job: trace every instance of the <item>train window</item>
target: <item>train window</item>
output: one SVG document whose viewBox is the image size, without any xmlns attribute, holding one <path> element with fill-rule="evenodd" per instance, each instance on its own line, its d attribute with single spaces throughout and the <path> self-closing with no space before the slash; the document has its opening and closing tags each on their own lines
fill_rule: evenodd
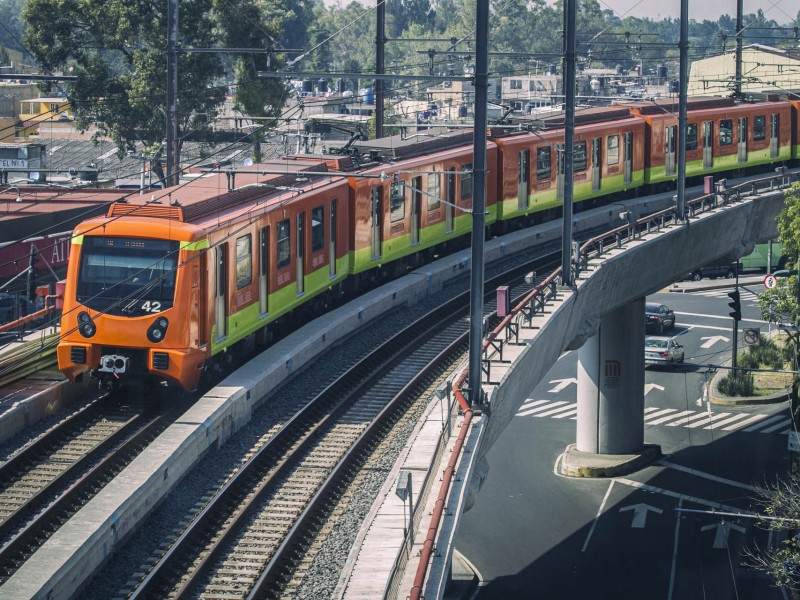
<svg viewBox="0 0 800 600">
<path fill-rule="evenodd" d="M 607 165 L 617 165 L 619 162 L 619 135 L 612 135 L 607 137 Z"/>
<path fill-rule="evenodd" d="M 472 200 L 473 194 L 473 171 L 472 173 L 473 165 L 471 164 L 465 164 L 462 168 L 462 172 L 460 177 L 461 181 L 461 192 L 460 197 L 462 201 L 467 201 Z"/>
<path fill-rule="evenodd" d="M 311 234 L 312 252 L 316 252 L 322 249 L 324 245 L 324 209 L 321 205 L 312 209 L 311 214 Z"/>
<path fill-rule="evenodd" d="M 581 141 L 574 144 L 574 154 L 573 159 L 574 171 L 577 172 L 585 171 L 587 167 L 587 141 Z"/>
<path fill-rule="evenodd" d="M 696 150 L 698 147 L 698 125 L 694 123 L 687 125 L 685 150 Z"/>
<path fill-rule="evenodd" d="M 248 286 L 252 281 L 252 243 L 251 234 L 246 235 L 236 239 L 236 276 L 237 290 Z"/>
<path fill-rule="evenodd" d="M 719 142 L 721 146 L 727 145 L 731 145 L 733 142 L 733 123 L 732 119 L 724 119 L 720 121 L 719 130 Z"/>
<path fill-rule="evenodd" d="M 157 303 L 161 310 L 171 308 L 174 299 L 175 277 L 179 244 L 171 241 L 133 238 L 86 236 L 83 241 L 77 287 L 77 299 L 92 309 L 118 315 L 137 316 L 144 313 L 153 312 L 152 307 Z"/>
<path fill-rule="evenodd" d="M 755 116 L 753 119 L 753 140 L 756 141 L 765 140 L 767 131 L 766 124 L 766 116 Z"/>
<path fill-rule="evenodd" d="M 430 211 L 439 209 L 441 196 L 441 184 L 440 173 L 437 172 L 428 174 L 427 189 L 428 197 L 427 195 L 428 209 Z"/>
<path fill-rule="evenodd" d="M 551 152 L 549 147 L 541 147 L 537 149 L 537 180 L 549 180 L 551 177 Z"/>
<path fill-rule="evenodd" d="M 510 89 L 522 89 L 522 81 L 520 80 L 519 80 L 514 79 L 510 80 Z"/>
<path fill-rule="evenodd" d="M 286 267 L 290 264 L 290 247 L 290 219 L 285 219 L 277 223 L 277 265 L 278 269 Z"/>
<path fill-rule="evenodd" d="M 405 186 L 403 183 L 397 182 L 395 183 L 391 183 L 390 190 L 390 218 L 391 222 L 403 220 L 405 216 Z"/>
</svg>

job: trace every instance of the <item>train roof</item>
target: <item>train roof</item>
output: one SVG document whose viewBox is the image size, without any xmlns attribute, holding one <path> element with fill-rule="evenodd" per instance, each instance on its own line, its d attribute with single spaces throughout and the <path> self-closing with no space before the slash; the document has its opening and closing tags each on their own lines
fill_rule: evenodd
<svg viewBox="0 0 800 600">
<path fill-rule="evenodd" d="M 255 164 L 244 170 L 216 170 L 206 173 L 187 183 L 160 190 L 157 194 L 133 195 L 110 206 L 106 217 L 117 217 L 129 215 L 161 218 L 190 223 L 200 221 L 206 216 L 256 200 L 265 201 L 290 191 L 303 190 L 325 183 L 337 174 L 330 171 L 328 161 L 319 158 L 297 157 L 289 157 Z"/>
<path fill-rule="evenodd" d="M 408 137 L 399 135 L 370 140 L 353 142 L 352 146 L 357 152 L 373 161 L 381 162 L 415 157 L 460 146 L 472 144 L 474 135 L 472 128 L 445 131 L 425 130 Z"/>
</svg>

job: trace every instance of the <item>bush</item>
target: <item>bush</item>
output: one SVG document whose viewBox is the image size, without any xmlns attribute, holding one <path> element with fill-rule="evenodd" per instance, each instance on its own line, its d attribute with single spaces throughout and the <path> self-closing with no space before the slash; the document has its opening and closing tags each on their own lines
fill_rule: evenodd
<svg viewBox="0 0 800 600">
<path fill-rule="evenodd" d="M 785 360 L 782 348 L 777 345 L 774 340 L 761 335 L 759 345 L 751 347 L 749 354 L 751 355 L 755 363 L 752 369 L 762 365 L 772 369 L 778 370 L 784 367 Z"/>
<path fill-rule="evenodd" d="M 752 350 L 749 352 L 742 352 L 737 355 L 737 365 L 742 368 L 753 369 L 758 369 L 761 364 L 758 357 Z"/>
<path fill-rule="evenodd" d="M 738 372 L 729 374 L 719 382 L 718 387 L 719 392 L 727 396 L 750 396 L 754 395 L 754 379 L 752 373 L 746 372 Z"/>
</svg>

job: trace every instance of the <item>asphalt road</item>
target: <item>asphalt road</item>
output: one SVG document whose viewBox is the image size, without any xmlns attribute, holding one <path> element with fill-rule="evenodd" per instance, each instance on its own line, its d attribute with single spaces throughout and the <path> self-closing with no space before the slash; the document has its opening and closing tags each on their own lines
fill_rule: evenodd
<svg viewBox="0 0 800 600">
<path fill-rule="evenodd" d="M 686 365 L 675 369 L 651 368 L 646 369 L 645 442 L 660 444 L 665 457 L 654 465 L 626 477 L 596 480 L 572 479 L 555 475 L 554 466 L 567 445 L 575 441 L 576 353 L 565 354 L 529 398 L 489 454 L 490 470 L 475 506 L 464 517 L 455 547 L 476 567 L 482 581 L 477 596 L 482 600 L 494 598 L 591 599 L 650 599 L 684 600 L 728 598 L 769 600 L 788 597 L 761 574 L 744 564 L 746 553 L 779 543 L 747 516 L 723 516 L 717 513 L 751 514 L 759 509 L 753 502 L 754 488 L 788 470 L 787 432 L 789 425 L 789 402 L 751 407 L 709 407 L 703 397 L 703 384 L 709 376 L 708 364 L 719 364 L 731 354 L 731 323 L 725 290 L 692 294 L 657 294 L 647 299 L 665 303 L 677 313 L 676 335 L 685 347 Z M 753 296 L 742 292 L 743 327 L 759 327 L 764 331 Z"/>
</svg>

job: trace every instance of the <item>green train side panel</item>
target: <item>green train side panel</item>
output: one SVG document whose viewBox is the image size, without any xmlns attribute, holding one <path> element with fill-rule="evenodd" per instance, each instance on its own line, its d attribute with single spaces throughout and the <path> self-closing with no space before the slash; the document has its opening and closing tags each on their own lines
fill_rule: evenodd
<svg viewBox="0 0 800 600">
<path fill-rule="evenodd" d="M 227 319 L 227 337 L 219 343 L 215 342 L 217 338 L 216 326 L 212 327 L 211 346 L 211 355 L 213 356 L 245 338 L 254 332 L 320 294 L 326 291 L 332 286 L 344 281 L 348 275 L 349 259 L 346 255 L 336 260 L 336 276 L 331 279 L 328 264 L 304 276 L 304 293 L 298 297 L 296 290 L 296 286 L 292 283 L 269 295 L 268 302 L 268 312 L 262 319 L 258 302 L 252 304 L 239 311 L 229 315 Z"/>
<path fill-rule="evenodd" d="M 355 274 L 364 272 L 383 264 L 387 264 L 439 244 L 462 236 L 471 234 L 472 226 L 472 215 L 455 209 L 455 214 L 452 231 L 446 232 L 446 224 L 444 220 L 420 229 L 418 244 L 411 245 L 409 233 L 387 240 L 383 240 L 381 246 L 381 255 L 376 258 L 372 258 L 371 247 L 365 247 L 351 252 L 352 273 Z M 497 220 L 497 206 L 494 204 L 488 207 L 484 223 L 488 226 Z"/>
<path fill-rule="evenodd" d="M 686 169 L 686 177 L 705 175 L 723 171 L 729 171 L 753 166 L 784 162 L 791 159 L 791 147 L 787 145 L 779 147 L 777 157 L 772 159 L 768 148 L 761 150 L 748 152 L 748 160 L 744 163 L 738 162 L 738 153 L 725 156 L 714 156 L 713 165 L 709 170 L 704 168 L 702 159 L 687 162 Z M 664 175 L 664 166 L 653 169 L 646 169 L 646 179 L 647 183 L 673 182 L 677 180 L 677 175 L 668 176 Z"/>
<path fill-rule="evenodd" d="M 624 184 L 624 174 L 602 178 L 600 190 L 592 191 L 592 180 L 576 182 L 573 188 L 573 202 L 578 202 L 594 198 L 606 196 L 642 186 L 644 182 L 645 174 L 643 170 L 631 172 L 631 183 Z M 529 207 L 519 210 L 517 197 L 506 199 L 501 203 L 499 220 L 506 220 L 526 215 L 555 207 L 559 207 L 563 204 L 561 200 L 557 198 L 557 189 L 553 187 L 543 191 L 537 191 L 529 197 Z"/>
</svg>

